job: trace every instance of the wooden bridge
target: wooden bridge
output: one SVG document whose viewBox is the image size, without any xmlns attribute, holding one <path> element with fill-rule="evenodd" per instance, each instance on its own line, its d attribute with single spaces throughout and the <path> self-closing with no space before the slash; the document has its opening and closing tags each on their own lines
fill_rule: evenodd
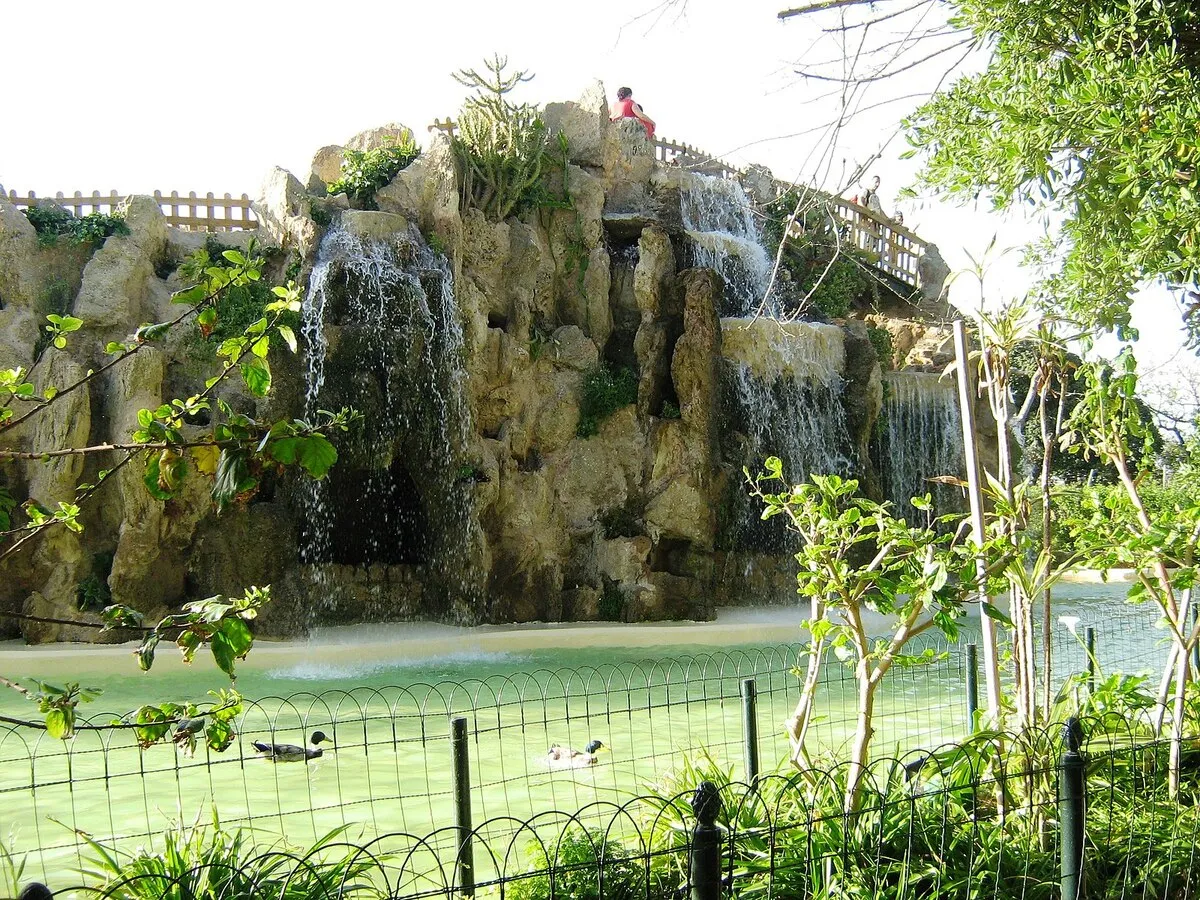
<svg viewBox="0 0 1200 900">
<path fill-rule="evenodd" d="M 918 285 L 918 266 L 927 244 L 906 228 L 854 202 L 810 188 L 802 188 L 842 224 L 842 235 L 848 246 L 867 255 L 879 270 L 898 281 L 911 286 Z M 246 194 L 234 197 L 227 193 L 223 195 L 154 191 L 153 196 L 162 210 L 168 224 L 182 229 L 215 232 L 254 229 L 258 224 Z M 662 164 L 680 166 L 699 173 L 727 179 L 739 179 L 743 171 L 686 143 L 654 138 L 652 142 L 656 159 Z M 127 197 L 116 192 L 66 195 L 60 192 L 52 196 L 38 197 L 32 192 L 23 195 L 0 188 L 0 194 L 18 208 L 27 208 L 41 202 L 50 202 L 80 216 L 95 212 L 112 213 Z M 457 127 L 452 120 L 435 120 L 428 130 L 453 136 Z M 779 191 L 792 190 L 793 185 L 776 181 Z"/>
</svg>

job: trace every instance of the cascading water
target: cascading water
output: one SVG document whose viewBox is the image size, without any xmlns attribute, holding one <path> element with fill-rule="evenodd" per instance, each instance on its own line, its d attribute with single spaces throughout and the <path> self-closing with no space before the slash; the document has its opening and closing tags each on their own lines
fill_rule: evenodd
<svg viewBox="0 0 1200 900">
<path fill-rule="evenodd" d="M 955 487 L 928 482 L 929 478 L 941 475 L 964 477 L 964 455 L 957 394 L 954 384 L 943 380 L 933 373 L 889 373 L 884 375 L 884 403 L 872 450 L 886 496 L 892 503 L 895 514 L 908 517 L 916 512 L 910 502 L 912 497 L 932 493 L 935 503 L 935 512 L 946 512 L 962 508 L 961 492 Z"/>
<path fill-rule="evenodd" d="M 336 605 L 348 588 L 335 582 L 348 571 L 374 569 L 373 597 L 386 607 L 390 566 L 421 566 L 422 608 L 431 612 L 445 611 L 449 600 L 468 603 L 479 577 L 465 561 L 475 528 L 462 473 L 471 431 L 464 388 L 463 339 L 450 270 L 444 258 L 431 251 L 415 228 L 384 238 L 359 236 L 336 225 L 323 239 L 302 310 L 302 329 L 307 349 L 305 414 L 312 417 L 318 409 L 351 406 L 363 413 L 364 424 L 339 442 L 339 462 L 326 480 L 306 483 L 302 490 L 300 555 L 317 589 L 316 603 Z M 396 577 L 395 584 L 412 582 Z"/>
<path fill-rule="evenodd" d="M 770 259 L 761 242 L 754 220 L 749 199 L 736 181 L 688 172 L 682 174 L 680 188 L 682 216 L 693 266 L 710 268 L 721 274 L 726 283 L 725 314 L 737 316 L 752 314 L 758 309 L 770 275 Z"/>
<path fill-rule="evenodd" d="M 724 407 L 729 415 L 728 429 L 745 437 L 743 446 L 726 449 L 727 461 L 756 473 L 768 455 L 782 459 L 784 475 L 791 484 L 807 480 L 811 474 L 836 474 L 848 478 L 856 469 L 841 395 L 845 360 L 842 331 L 834 326 L 809 323 L 783 323 L 768 319 L 722 318 Z M 760 550 L 776 549 L 783 536 L 778 524 L 760 522 L 761 510 L 739 488 L 731 520 L 724 525 L 733 544 Z"/>
</svg>

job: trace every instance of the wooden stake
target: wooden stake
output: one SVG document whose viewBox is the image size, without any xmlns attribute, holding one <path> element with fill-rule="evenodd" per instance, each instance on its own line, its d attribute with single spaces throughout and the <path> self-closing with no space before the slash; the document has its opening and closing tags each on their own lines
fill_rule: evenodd
<svg viewBox="0 0 1200 900">
<path fill-rule="evenodd" d="M 972 538 L 977 548 L 982 548 L 985 533 L 980 471 L 968 348 L 965 324 L 961 318 L 954 321 L 954 338 L 965 463 L 971 512 Z M 985 608 L 993 605 L 984 583 L 986 564 L 981 551 L 977 556 L 976 569 L 980 583 L 978 599 L 979 604 L 988 717 L 991 728 L 1000 726 L 1000 698 L 999 665 L 994 621 Z"/>
</svg>

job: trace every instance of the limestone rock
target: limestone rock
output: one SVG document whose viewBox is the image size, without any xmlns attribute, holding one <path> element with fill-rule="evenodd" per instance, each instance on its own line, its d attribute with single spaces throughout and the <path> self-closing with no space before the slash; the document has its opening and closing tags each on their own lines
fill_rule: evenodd
<svg viewBox="0 0 1200 900">
<path fill-rule="evenodd" d="M 610 580 L 626 585 L 631 585 L 645 580 L 649 574 L 648 560 L 652 545 L 650 537 L 642 535 L 629 538 L 612 538 L 598 541 L 594 550 L 596 567 L 599 573 Z"/>
<path fill-rule="evenodd" d="M 951 273 L 950 267 L 943 259 L 937 246 L 929 243 L 918 263 L 918 281 L 922 299 L 921 307 L 924 312 L 938 314 L 939 318 L 950 319 L 950 311 L 946 301 L 946 280 Z"/>
<path fill-rule="evenodd" d="M 609 125 L 605 134 L 604 152 L 605 214 L 644 212 L 652 207 L 649 189 L 651 175 L 656 166 L 653 146 L 640 123 L 632 119 L 622 119 Z"/>
<path fill-rule="evenodd" d="M 33 352 L 42 322 L 33 310 L 14 304 L 0 308 L 0 368 L 8 369 L 18 367 L 27 368 L 33 360 Z"/>
<path fill-rule="evenodd" d="M 8 202 L 0 192 L 0 310 L 32 306 L 40 289 L 37 265 L 38 241 L 35 230 L 24 213 Z"/>
<path fill-rule="evenodd" d="M 341 168 L 345 155 L 345 148 L 338 145 L 327 145 L 317 150 L 310 165 L 310 172 L 306 184 L 308 191 L 320 196 L 325 195 L 327 186 L 337 181 L 341 175 Z"/>
<path fill-rule="evenodd" d="M 266 176 L 260 189 L 259 197 L 251 204 L 260 226 L 272 240 L 285 250 L 294 250 L 305 257 L 315 252 L 319 238 L 319 228 L 311 217 L 311 199 L 298 179 L 289 172 L 279 167 L 274 167 Z"/>
<path fill-rule="evenodd" d="M 766 206 L 775 200 L 779 190 L 778 185 L 771 170 L 764 166 L 755 164 L 750 166 L 738 176 L 738 180 L 747 195 L 755 207 L 761 208 Z"/>
<path fill-rule="evenodd" d="M 599 354 L 596 344 L 584 334 L 578 326 L 566 325 L 555 330 L 551 337 L 552 357 L 557 365 L 582 372 L 595 368 L 599 362 Z"/>
<path fill-rule="evenodd" d="M 405 217 L 394 213 L 359 210 L 347 210 L 341 214 L 340 224 L 344 230 L 365 241 L 386 241 L 398 238 L 407 243 L 409 223 Z"/>
<path fill-rule="evenodd" d="M 403 140 L 413 134 L 411 130 L 401 123 L 392 122 L 359 132 L 349 139 L 345 145 L 345 149 L 363 152 L 377 149 L 390 143 Z"/>
<path fill-rule="evenodd" d="M 159 304 L 151 301 L 151 285 L 158 282 L 154 269 L 166 249 L 167 231 L 164 218 L 156 201 L 147 197 L 137 197 L 131 203 L 126 220 L 130 230 L 129 236 L 112 235 L 94 254 L 84 269 L 81 286 L 74 305 L 74 315 L 83 320 L 85 330 L 96 335 L 100 343 L 132 333 L 140 323 L 155 318 Z"/>
<path fill-rule="evenodd" d="M 577 102 L 549 103 L 544 109 L 543 118 L 551 135 L 562 133 L 567 137 L 570 161 L 578 165 L 601 167 L 604 163 L 604 139 L 608 124 L 608 105 L 603 84 L 597 80 L 586 89 Z"/>
<path fill-rule="evenodd" d="M 882 376 L 877 354 L 868 336 L 867 326 L 860 322 L 847 322 L 845 326 L 844 351 L 845 361 L 843 400 L 847 429 L 858 460 L 870 460 L 869 444 L 874 425 L 882 409 L 883 397 Z M 869 495 L 877 495 L 878 487 L 874 471 L 863 472 L 865 480 L 864 487 Z"/>
<path fill-rule="evenodd" d="M 706 440 L 715 441 L 716 418 L 715 413 L 718 384 L 717 361 L 721 354 L 722 336 L 716 306 L 722 295 L 721 276 L 709 269 L 690 269 L 680 275 L 680 283 L 685 297 L 683 333 L 676 344 L 671 366 L 671 373 L 679 403 L 682 421 Z"/>
</svg>

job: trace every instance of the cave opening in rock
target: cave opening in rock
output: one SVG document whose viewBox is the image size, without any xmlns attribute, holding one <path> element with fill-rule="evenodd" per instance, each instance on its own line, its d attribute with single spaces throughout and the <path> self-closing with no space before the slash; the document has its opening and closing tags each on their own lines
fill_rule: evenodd
<svg viewBox="0 0 1200 900">
<path fill-rule="evenodd" d="M 387 469 L 335 468 L 330 473 L 329 496 L 332 500 L 328 558 L 316 561 L 358 566 L 410 564 L 421 564 L 427 561 L 429 549 L 428 518 L 416 483 L 402 462 L 396 461 Z"/>
</svg>

